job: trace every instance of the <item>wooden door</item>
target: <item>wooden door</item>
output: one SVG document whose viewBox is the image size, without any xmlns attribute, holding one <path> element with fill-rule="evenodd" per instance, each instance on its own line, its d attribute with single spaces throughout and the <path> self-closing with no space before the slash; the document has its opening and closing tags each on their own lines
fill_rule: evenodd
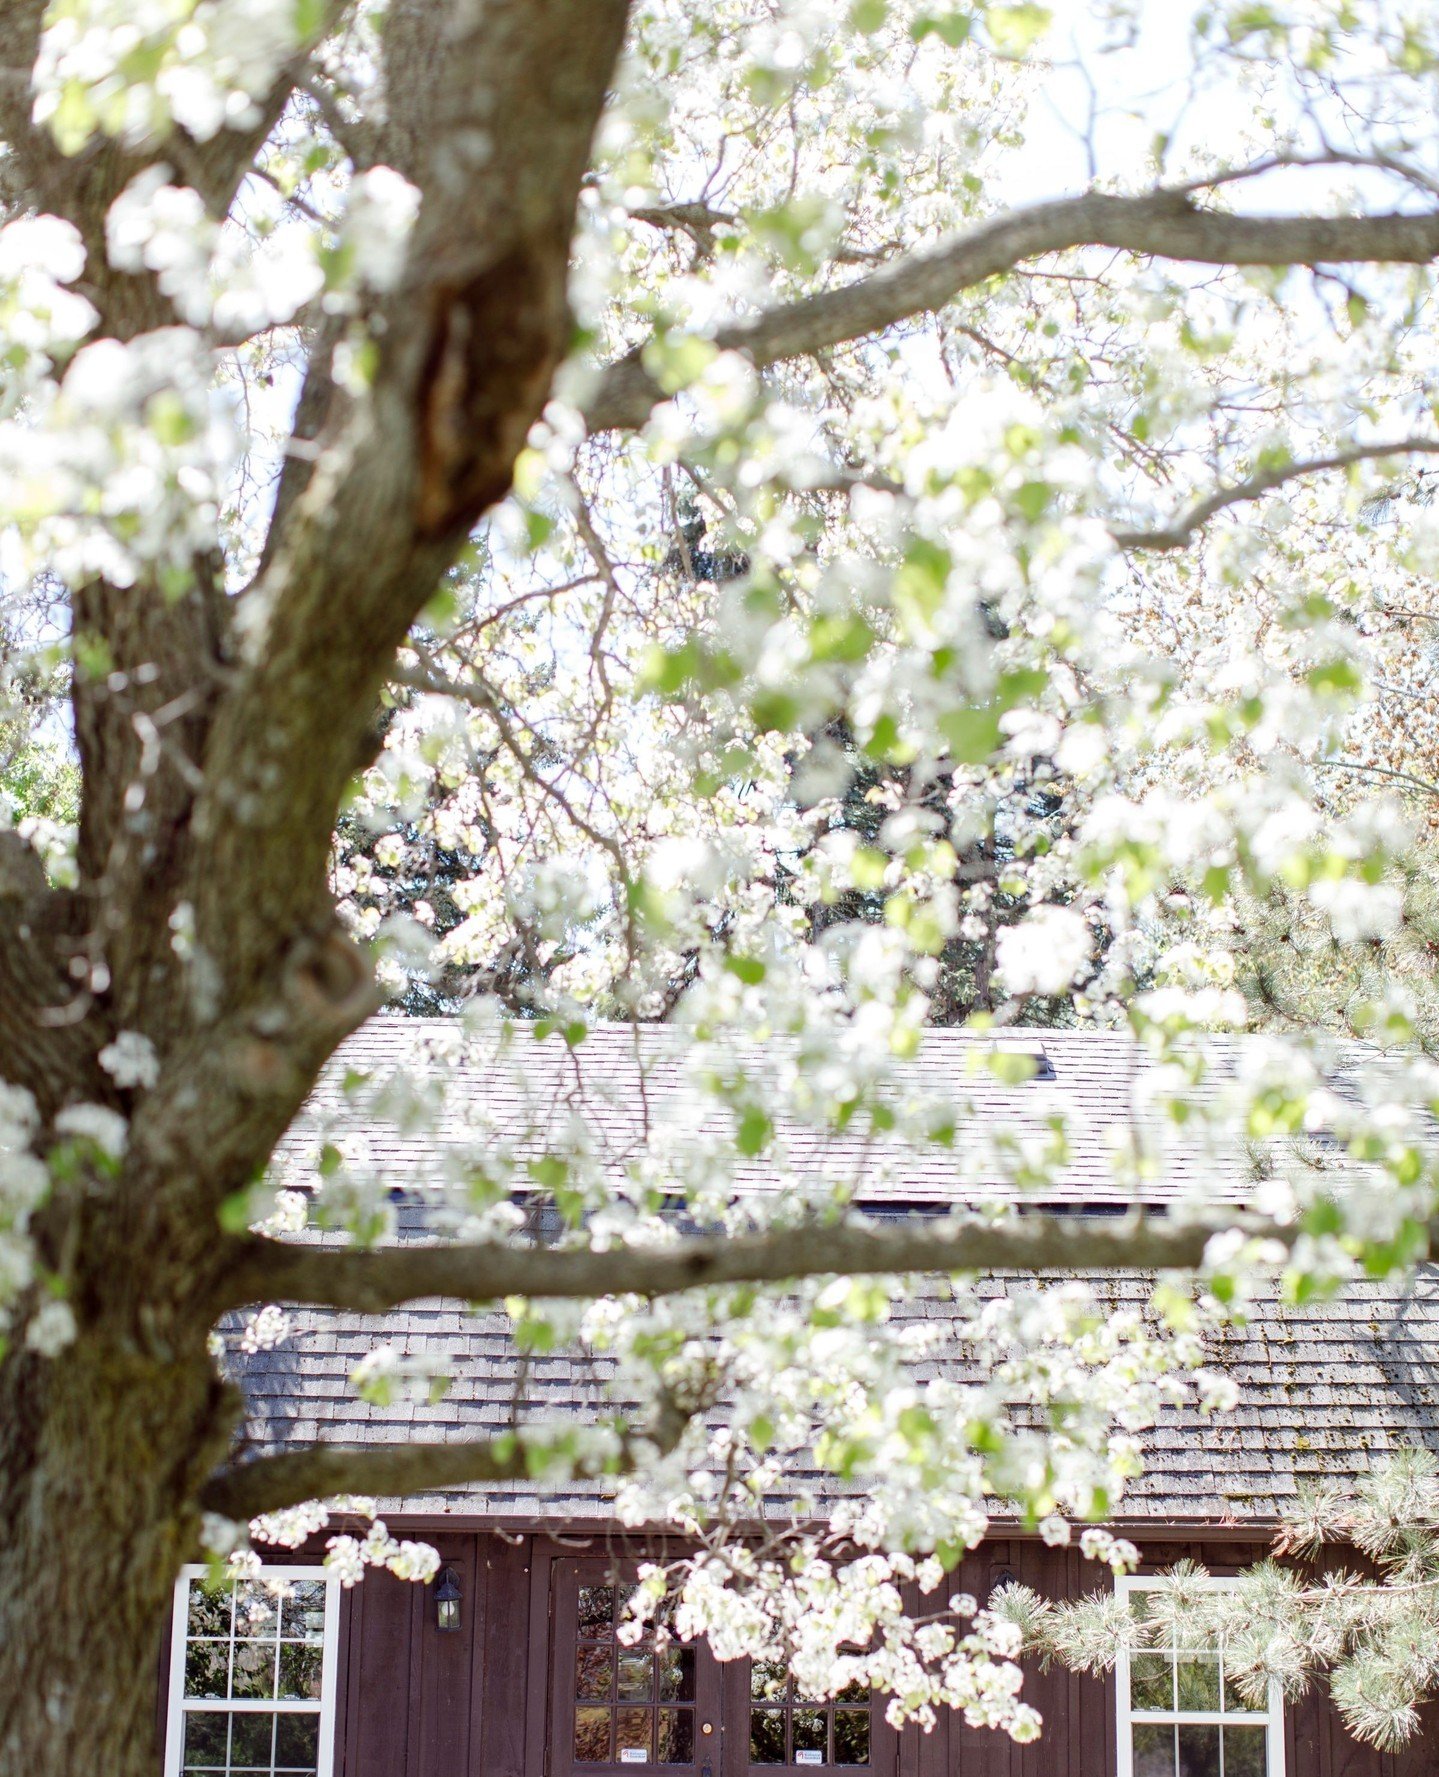
<svg viewBox="0 0 1439 1777">
<path fill-rule="evenodd" d="M 785 1671 L 740 1660 L 722 1668 L 704 1643 L 659 1645 L 653 1636 L 627 1647 L 618 1632 L 638 1564 L 606 1558 L 560 1558 L 552 1566 L 549 1682 L 551 1700 L 547 1777 L 640 1777 L 637 1766 L 660 1766 L 658 1777 L 817 1777 L 896 1777 L 898 1737 L 865 1692 L 817 1702 L 799 1696 Z"/>
<path fill-rule="evenodd" d="M 552 1582 L 550 1777 L 638 1777 L 636 1767 L 661 1767 L 667 1777 L 714 1777 L 719 1741 L 719 1685 L 717 1664 L 706 1647 L 669 1640 L 662 1647 L 652 1633 L 628 1646 L 618 1634 L 635 1581 L 635 1563 L 597 1559 L 555 1561 Z"/>
</svg>

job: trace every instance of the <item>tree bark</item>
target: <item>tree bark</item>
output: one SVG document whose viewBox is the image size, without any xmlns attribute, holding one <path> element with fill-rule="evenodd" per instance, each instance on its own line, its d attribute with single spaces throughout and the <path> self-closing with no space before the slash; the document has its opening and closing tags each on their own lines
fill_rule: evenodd
<svg viewBox="0 0 1439 1777">
<path fill-rule="evenodd" d="M 0 1741 L 0 1770 L 32 1777 L 72 1777 L 83 1772 L 116 1777 L 156 1777 L 155 1679 L 165 1617 L 177 1570 L 198 1551 L 199 1488 L 226 1448 L 239 1413 L 239 1402 L 215 1378 L 201 1327 L 182 1350 L 114 1338 L 102 1323 L 55 1363 L 26 1354 L 7 1363 L 0 1386 Z"/>
<path fill-rule="evenodd" d="M 78 892 L 57 897 L 24 847 L 0 846 L 0 1078 L 35 1093 L 44 1152 L 60 1109 L 97 1101 L 129 1118 L 124 1164 L 111 1168 L 70 1158 L 33 1225 L 42 1278 L 18 1309 L 0 1365 L 0 1771 L 34 1777 L 155 1777 L 154 1680 L 161 1630 L 178 1566 L 198 1553 L 203 1486 L 232 1452 L 241 1403 L 217 1378 L 206 1340 L 234 1248 L 216 1225 L 220 1204 L 258 1175 L 333 1048 L 379 1004 L 367 960 L 338 928 L 326 873 L 336 813 L 397 645 L 484 511 L 501 496 L 571 334 L 565 284 L 577 193 L 625 27 L 626 0 L 398 0 L 386 24 L 387 108 L 395 153 L 423 199 L 405 288 L 374 304 L 378 373 L 365 402 L 328 401 L 323 353 L 299 425 L 313 436 L 318 472 L 290 477 L 254 582 L 238 599 L 224 594 L 219 560 L 197 559 L 183 596 L 95 584 L 76 595 L 73 627 L 103 643 L 104 672 L 74 674 L 73 711 L 83 777 Z M 117 273 L 104 257 L 105 212 L 139 169 L 166 157 L 221 216 L 294 85 L 291 68 L 245 130 L 222 130 L 205 145 L 176 137 L 142 156 L 99 138 L 69 159 L 32 122 L 28 83 L 44 7 L 27 0 L 0 11 L 0 126 L 9 199 L 72 221 L 88 247 L 82 288 L 100 313 L 99 334 L 124 339 L 176 320 L 152 276 Z M 49 1286 L 62 1288 L 79 1327 L 76 1342 L 51 1359 L 26 1348 L 26 1323 Z M 117 1086 L 97 1058 L 119 1030 L 151 1038 L 160 1078 L 149 1091 Z"/>
<path fill-rule="evenodd" d="M 373 299 L 374 379 L 362 393 L 331 399 L 328 351 L 318 350 L 296 427 L 310 457 L 288 470 L 253 584 L 231 597 L 217 559 L 199 559 L 183 596 L 96 584 L 76 594 L 73 629 L 96 635 L 115 670 L 76 676 L 72 708 L 84 779 L 77 893 L 47 890 L 34 858 L 0 842 L 0 1078 L 35 1094 L 44 1148 L 59 1110 L 98 1101 L 128 1117 L 128 1151 L 114 1170 L 71 1162 L 33 1228 L 43 1273 L 0 1358 L 0 1771 L 26 1777 L 154 1777 L 153 1690 L 158 1641 L 177 1567 L 194 1552 L 205 1502 L 243 1511 L 369 1476 L 398 1485 L 521 1471 L 524 1455 L 505 1446 L 350 1461 L 332 1451 L 227 1468 L 242 1409 L 214 1372 L 206 1337 L 218 1308 L 272 1295 L 374 1309 L 422 1295 L 651 1293 L 848 1269 L 871 1272 L 999 1264 L 1196 1263 L 1207 1229 L 1156 1226 L 1075 1235 L 1070 1225 L 967 1231 L 944 1253 L 929 1235 L 800 1234 L 683 1244 L 663 1253 L 540 1254 L 497 1248 L 350 1255 L 229 1240 L 218 1231 L 220 1205 L 259 1174 L 331 1052 L 377 1005 L 367 961 L 338 928 L 327 873 L 334 821 L 398 646 L 482 515 L 501 496 L 572 335 L 565 291 L 576 198 L 625 27 L 626 0 L 394 0 L 386 19 L 384 158 L 418 186 L 422 208 L 402 288 Z M 1263 264 L 1365 259 L 1425 261 L 1439 251 L 1439 216 L 1239 218 L 1195 209 L 1181 192 L 1089 196 L 1014 213 L 853 283 L 736 323 L 715 338 L 764 365 L 885 327 L 1038 255 L 1094 243 L 1208 263 Z M 175 321 L 154 277 L 117 272 L 104 259 L 105 212 L 137 171 L 166 156 L 221 217 L 291 89 L 290 69 L 247 127 L 201 144 L 176 136 L 144 155 L 98 139 L 69 159 L 32 122 L 28 80 L 45 7 L 24 0 L 0 9 L 0 128 L 6 198 L 71 220 L 90 253 L 82 285 L 107 336 L 124 339 Z M 603 377 L 589 417 L 594 428 L 643 423 L 657 392 L 637 351 Z M 79 1327 L 75 1344 L 52 1359 L 26 1347 L 27 1313 L 47 1287 L 63 1288 Z M 112 1082 L 97 1057 L 120 1029 L 151 1037 L 160 1079 L 143 1093 Z M 1178 520 L 1176 532 L 1277 482 L 1261 478 Z"/>
</svg>

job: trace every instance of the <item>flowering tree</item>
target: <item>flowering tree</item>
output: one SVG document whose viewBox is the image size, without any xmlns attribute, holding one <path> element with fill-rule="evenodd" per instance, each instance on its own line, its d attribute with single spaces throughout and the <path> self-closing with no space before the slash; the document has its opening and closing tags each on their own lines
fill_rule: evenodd
<svg viewBox="0 0 1439 1777">
<path fill-rule="evenodd" d="M 524 0 L 14 0 L 0 11 L 0 300 L 7 731 L 59 770 L 72 741 L 79 798 L 20 799 L 1 851 L 0 1763 L 35 1774 L 145 1769 L 151 1657 L 178 1563 L 256 1517 L 279 1539 L 323 1524 L 315 1498 L 476 1482 L 543 1469 L 615 1476 L 621 1511 L 704 1531 L 706 1555 L 684 1575 L 680 1627 L 790 1661 L 815 1696 L 867 1679 L 921 1718 L 941 1702 L 1025 1736 L 1014 1624 L 965 1602 L 907 1615 L 901 1581 L 933 1593 L 1000 1495 L 1059 1536 L 1114 1506 L 1157 1407 L 1189 1388 L 1222 1405 L 1198 1335 L 1262 1262 L 1308 1293 L 1423 1255 L 1434 1183 L 1422 1125 L 1439 1077 L 1408 1049 L 1419 1012 L 1411 984 L 1358 967 L 1344 1019 L 1371 1042 L 1340 1099 L 1321 1037 L 1270 1042 L 1230 1092 L 1205 1089 L 1205 1033 L 1245 1019 L 1230 939 L 1237 906 L 1283 891 L 1350 957 L 1405 934 L 1410 746 L 1382 711 L 1395 623 L 1428 623 L 1433 520 L 1392 523 L 1362 503 L 1432 455 L 1431 265 L 1439 248 L 1431 28 L 1384 1 L 1206 8 L 1176 75 L 1138 9 L 904 0 Z M 1157 1057 L 1152 1128 L 1199 1128 L 1213 1153 L 1315 1129 L 1368 1163 L 1347 1191 L 1284 1148 L 1244 1210 L 1200 1197 L 1186 1217 L 1093 1226 L 1006 1212 L 879 1229 L 852 1212 L 853 1173 L 797 1168 L 781 1131 L 864 1134 L 868 1167 L 901 1167 L 917 1148 L 953 1155 L 956 1202 L 980 1182 L 1042 1192 L 1065 1143 L 1013 1140 L 970 1082 L 922 1092 L 915 1073 L 938 957 L 994 929 L 990 1002 L 1014 1019 L 1033 998 L 1136 1030 Z M 614 1417 L 467 1445 L 234 1455 L 242 1403 L 216 1373 L 211 1331 L 227 1312 L 282 1301 L 372 1310 L 435 1294 L 513 1306 L 519 1340 L 570 1339 L 610 1367 Z M 411 1126 L 440 1112 L 448 1053 L 394 1081 L 349 1080 L 307 1196 L 253 1190 L 332 1052 L 394 991 L 436 968 L 474 971 L 530 1023 L 496 1026 L 486 997 L 448 1042 L 500 1069 L 534 1033 L 568 1049 L 575 1087 L 523 1155 L 475 1138 L 432 1192 L 449 1240 L 387 1247 L 385 1176 L 345 1142 L 355 1108 Z M 712 1122 L 606 1152 L 584 1094 L 585 1036 L 594 1017 L 670 1021 Z M 729 1532 L 806 1451 L 857 1486 L 827 1530 L 763 1557 Z M 1199 1298 L 1166 1281 L 1153 1318 L 1100 1315 L 1078 1281 L 984 1304 L 975 1269 L 1191 1269 Z M 925 1345 L 890 1314 L 926 1288 L 950 1291 L 977 1382 L 920 1384 Z M 406 853 L 446 858 L 440 941 Z M 875 768 L 873 828 L 842 818 L 856 754 Z M 380 1533 L 335 1558 L 425 1569 Z M 377 1354 L 358 1387 L 432 1386 Z M 386 870 L 406 880 L 406 917 L 387 917 Z M 1089 1551 L 1122 1566 L 1129 1552 L 1091 1527 Z M 542 1245 L 524 1231 L 536 1199 L 556 1224 Z M 1121 1149 L 1120 1183 L 1156 1157 Z M 244 1336 L 281 1336 L 272 1308 Z"/>
</svg>

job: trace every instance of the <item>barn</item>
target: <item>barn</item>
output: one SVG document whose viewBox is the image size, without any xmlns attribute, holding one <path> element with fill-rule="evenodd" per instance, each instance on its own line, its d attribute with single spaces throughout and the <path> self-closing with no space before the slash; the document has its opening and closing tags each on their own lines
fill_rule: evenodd
<svg viewBox="0 0 1439 1777">
<path fill-rule="evenodd" d="M 891 1729 L 867 1694 L 819 1701 L 796 1696 L 783 1672 L 714 1660 L 705 1646 L 621 1646 L 615 1632 L 638 1561 L 676 1550 L 666 1533 L 622 1529 L 601 1484 L 552 1489 L 510 1482 L 379 1502 L 390 1532 L 432 1543 L 444 1567 L 429 1587 L 373 1573 L 348 1590 L 320 1565 L 325 1545 L 267 1552 L 291 1593 L 279 1609 L 254 1608 L 246 1585 L 208 1592 L 197 1567 L 181 1575 L 157 1689 L 157 1769 L 172 1777 L 618 1777 L 635 1765 L 662 1765 L 672 1777 L 758 1777 L 779 1767 L 813 1767 L 817 1777 L 1412 1777 L 1439 1772 L 1439 1710 L 1403 1751 L 1382 1754 L 1351 1739 L 1322 1696 L 1246 1710 L 1212 1657 L 1150 1656 L 1101 1679 L 1051 1669 L 1029 1673 L 1026 1692 L 1044 1713 L 1043 1738 L 1024 1747 L 952 1717 L 929 1731 Z M 1238 1382 L 1240 1406 L 1217 1419 L 1169 1408 L 1146 1441 L 1147 1470 L 1125 1498 L 1119 1524 L 1144 1557 L 1129 1592 L 1183 1555 L 1202 1561 L 1217 1582 L 1268 1550 L 1274 1529 L 1306 1480 L 1342 1481 L 1406 1445 L 1439 1449 L 1439 1269 L 1427 1266 L 1405 1285 L 1364 1283 L 1333 1304 L 1300 1309 L 1262 1298 L 1245 1327 L 1225 1330 L 1211 1360 Z M 595 1375 L 561 1353 L 519 1360 L 504 1319 L 434 1300 L 380 1316 L 296 1310 L 287 1336 L 272 1348 L 246 1349 L 232 1336 L 223 1360 L 248 1401 L 247 1447 L 259 1453 L 322 1439 L 361 1445 L 471 1438 L 534 1417 L 589 1416 L 595 1404 Z M 1033 1078 L 1003 1105 L 1005 1117 L 1037 1126 L 1060 1099 L 1091 1138 L 1075 1142 L 1050 1207 L 1082 1217 L 1121 1210 L 1103 1131 L 1135 1117 L 1146 1063 L 1124 1036 L 1101 1032 L 1045 1032 Z M 1060 1599 L 1113 1582 L 1074 1549 L 1048 1547 L 1001 1510 L 954 1580 L 981 1600 L 1008 1578 Z M 341 1113 L 340 1071 L 431 1066 L 446 1053 L 443 1021 L 379 1020 L 346 1047 L 287 1151 L 291 1160 Z M 553 1042 L 473 1083 L 490 1119 L 522 1141 L 534 1133 L 534 1111 L 565 1096 L 568 1062 Z M 632 1033 L 615 1030 L 592 1037 L 593 1114 L 618 1144 L 639 1114 Z M 379 1343 L 434 1362 L 452 1378 L 447 1393 L 375 1404 L 357 1398 L 350 1375 Z M 935 1165 L 877 1183 L 871 1213 L 924 1214 L 955 1201 L 956 1173 Z M 396 1178 L 438 1167 L 449 1130 L 417 1135 L 374 1129 L 370 1143 Z M 645 1115 L 694 1119 L 677 1062 L 657 1037 L 647 1062 Z M 939 1031 L 925 1042 L 923 1066 L 939 1078 L 962 1071 L 975 1037 Z M 1199 1157 L 1178 1150 L 1148 1188 L 1153 1213 L 1175 1199 Z M 1101 1282 L 1116 1306 L 1143 1301 L 1149 1279 L 1119 1274 Z M 423 1209 L 400 1188 L 398 1239 L 428 1238 Z M 996 1275 L 983 1287 L 1003 1293 L 1020 1280 Z"/>
</svg>

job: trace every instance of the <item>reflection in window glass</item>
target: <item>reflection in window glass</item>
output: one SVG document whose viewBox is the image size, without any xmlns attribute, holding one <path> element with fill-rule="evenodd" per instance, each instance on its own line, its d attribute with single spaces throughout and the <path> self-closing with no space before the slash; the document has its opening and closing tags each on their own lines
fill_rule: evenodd
<svg viewBox="0 0 1439 1777">
<path fill-rule="evenodd" d="M 1177 1689 L 1177 1707 L 1182 1712 L 1214 1712 L 1220 1709 L 1219 1664 L 1217 1658 L 1179 1658 L 1176 1663 Z"/>
<path fill-rule="evenodd" d="M 785 1761 L 785 1713 L 776 1709 L 756 1709 L 751 1711 L 750 1749 L 750 1763 L 782 1765 Z"/>
<path fill-rule="evenodd" d="M 607 1763 L 611 1761 L 611 1713 L 608 1709 L 580 1707 L 575 1711 L 575 1756 L 578 1763 Z"/>
<path fill-rule="evenodd" d="M 312 1571 L 293 1577 L 277 1568 L 272 1578 L 289 1588 L 289 1596 L 276 1600 L 263 1583 L 239 1582 L 208 1590 L 198 1574 L 186 1575 L 177 1590 L 176 1660 L 171 1683 L 172 1755 L 184 1777 L 321 1777 L 321 1720 L 325 1705 L 327 1582 Z"/>
<path fill-rule="evenodd" d="M 1180 1724 L 1177 1729 L 1177 1746 L 1180 1777 L 1221 1777 L 1220 1746 L 1220 1729 L 1217 1725 Z"/>
<path fill-rule="evenodd" d="M 1175 1729 L 1172 1725 L 1136 1724 L 1133 1730 L 1133 1777 L 1175 1777 Z"/>
<path fill-rule="evenodd" d="M 1278 1706 L 1257 1709 L 1244 1699 L 1225 1671 L 1223 1649 L 1160 1645 L 1121 1656 L 1119 1689 L 1121 1769 L 1129 1777 L 1268 1777 L 1271 1752 L 1283 1728 Z M 1150 1614 L 1145 1585 L 1120 1583 L 1132 1614 L 1148 1619 Z"/>
<path fill-rule="evenodd" d="M 871 1718 L 868 1689 L 862 1685 L 851 1685 L 834 1700 L 820 1703 L 798 1697 L 785 1666 L 771 1663 L 753 1662 L 750 1675 L 751 1708 L 749 1742 L 749 1764 L 834 1767 L 869 1765 Z"/>
<path fill-rule="evenodd" d="M 1223 1753 L 1225 1777 L 1265 1777 L 1266 1753 L 1266 1730 L 1261 1727 L 1236 1727 L 1226 1725 L 1223 1729 Z"/>
<path fill-rule="evenodd" d="M 864 1766 L 870 1762 L 870 1714 L 868 1709 L 860 1710 L 847 1709 L 834 1712 L 834 1763 L 839 1766 Z"/>
<path fill-rule="evenodd" d="M 661 1764 L 692 1764 L 694 1759 L 694 1714 L 692 1710 L 667 1708 L 659 1710 L 657 1742 L 658 1746 L 657 1761 Z"/>
<path fill-rule="evenodd" d="M 634 1764 L 693 1765 L 695 1757 L 695 1650 L 668 1638 L 661 1647 L 652 1625 L 638 1644 L 620 1645 L 617 1632 L 636 1588 L 631 1584 L 580 1585 L 575 1620 L 574 1710 L 574 1757 L 576 1764 Z M 662 1626 L 672 1613 L 662 1608 L 656 1620 Z"/>
</svg>

